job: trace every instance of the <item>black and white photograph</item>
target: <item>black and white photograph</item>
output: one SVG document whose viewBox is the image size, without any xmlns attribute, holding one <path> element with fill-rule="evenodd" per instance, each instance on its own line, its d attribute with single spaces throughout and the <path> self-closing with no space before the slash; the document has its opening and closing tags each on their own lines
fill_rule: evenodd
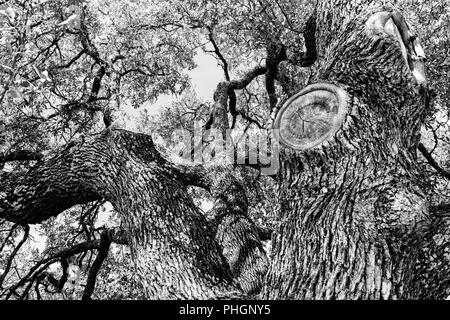
<svg viewBox="0 0 450 320">
<path fill-rule="evenodd" d="M 9 0 L 0 2 L 0 300 L 83 300 L 167 302 L 166 308 L 179 319 L 268 317 L 283 309 L 276 301 L 441 301 L 450 300 L 450 0 Z"/>
</svg>

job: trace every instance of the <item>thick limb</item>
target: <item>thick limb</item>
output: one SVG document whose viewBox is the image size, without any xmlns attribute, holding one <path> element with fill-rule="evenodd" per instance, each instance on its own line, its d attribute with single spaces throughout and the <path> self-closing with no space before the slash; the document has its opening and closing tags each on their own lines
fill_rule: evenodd
<svg viewBox="0 0 450 320">
<path fill-rule="evenodd" d="M 121 214 L 126 230 L 130 235 L 130 244 L 138 275 L 149 298 L 209 298 L 228 297 L 241 294 L 231 284 L 232 277 L 226 262 L 205 219 L 195 206 L 188 195 L 184 184 L 171 164 L 166 163 L 156 150 L 150 137 L 125 131 L 116 130 L 106 132 L 86 142 L 74 145 L 62 151 L 54 158 L 40 162 L 26 174 L 1 173 L 2 182 L 0 192 L 0 217 L 19 223 L 38 223 L 58 214 L 73 205 L 88 202 L 102 198 L 111 202 L 117 211 Z"/>
</svg>

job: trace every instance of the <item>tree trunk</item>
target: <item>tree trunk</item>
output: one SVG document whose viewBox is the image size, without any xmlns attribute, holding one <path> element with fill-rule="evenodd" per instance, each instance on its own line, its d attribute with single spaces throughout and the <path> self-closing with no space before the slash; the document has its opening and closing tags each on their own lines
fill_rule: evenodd
<svg viewBox="0 0 450 320">
<path fill-rule="evenodd" d="M 393 8 L 371 6 L 377 1 L 322 1 L 317 10 L 318 27 L 317 36 L 319 59 L 311 82 L 331 84 L 346 92 L 346 115 L 335 132 L 313 148 L 285 148 L 281 157 L 282 169 L 279 175 L 279 217 L 282 224 L 274 237 L 274 255 L 266 281 L 263 296 L 267 298 L 284 299 L 388 299 L 419 298 L 414 277 L 422 246 L 431 226 L 428 200 L 423 189 L 416 152 L 420 137 L 421 122 L 429 108 L 428 90 L 409 62 L 419 59 L 411 47 L 401 36 L 400 15 Z M 390 18 L 399 32 L 391 35 L 383 26 Z M 292 132 L 293 139 L 313 140 L 307 133 Z M 374 20 L 378 12 L 384 12 L 388 18 L 377 26 L 380 19 Z M 317 96 L 315 104 L 321 104 L 321 98 Z M 375 21 L 375 27 L 366 21 Z"/>
</svg>

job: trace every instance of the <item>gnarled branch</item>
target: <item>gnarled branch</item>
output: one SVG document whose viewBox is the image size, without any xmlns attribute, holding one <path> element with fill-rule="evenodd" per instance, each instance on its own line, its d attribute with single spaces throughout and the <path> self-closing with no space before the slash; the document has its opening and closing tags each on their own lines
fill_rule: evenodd
<svg viewBox="0 0 450 320">
<path fill-rule="evenodd" d="M 418 149 L 425 158 L 430 165 L 443 177 L 447 179 L 450 179 L 450 172 L 447 171 L 442 168 L 436 161 L 427 149 L 421 142 L 418 146 Z"/>
<path fill-rule="evenodd" d="M 103 232 L 100 237 L 98 253 L 96 258 L 94 262 L 89 271 L 89 272 L 85 289 L 83 293 L 82 300 L 90 300 L 95 288 L 96 279 L 102 265 L 104 261 L 108 255 L 111 243 L 107 232 Z"/>
<path fill-rule="evenodd" d="M 28 150 L 16 150 L 18 151 L 14 151 L 6 153 L 0 153 L 0 164 L 3 163 L 14 161 L 38 161 L 42 159 L 43 158 L 43 154 L 39 152 Z"/>
<path fill-rule="evenodd" d="M 316 34 L 316 15 L 315 13 L 310 16 L 305 25 L 305 30 L 304 28 L 303 34 L 305 42 L 306 52 L 296 52 L 288 58 L 289 62 L 290 62 L 301 67 L 308 67 L 312 66 L 317 59 L 316 37 L 315 32 Z"/>
</svg>

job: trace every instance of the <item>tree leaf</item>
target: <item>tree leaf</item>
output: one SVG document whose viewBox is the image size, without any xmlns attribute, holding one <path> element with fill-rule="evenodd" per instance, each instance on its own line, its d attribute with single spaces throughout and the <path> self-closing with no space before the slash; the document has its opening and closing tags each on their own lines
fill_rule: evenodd
<svg viewBox="0 0 450 320">
<path fill-rule="evenodd" d="M 16 91 L 12 89 L 8 91 L 9 96 L 14 99 L 19 98 L 20 96 L 17 91 Z"/>
</svg>

